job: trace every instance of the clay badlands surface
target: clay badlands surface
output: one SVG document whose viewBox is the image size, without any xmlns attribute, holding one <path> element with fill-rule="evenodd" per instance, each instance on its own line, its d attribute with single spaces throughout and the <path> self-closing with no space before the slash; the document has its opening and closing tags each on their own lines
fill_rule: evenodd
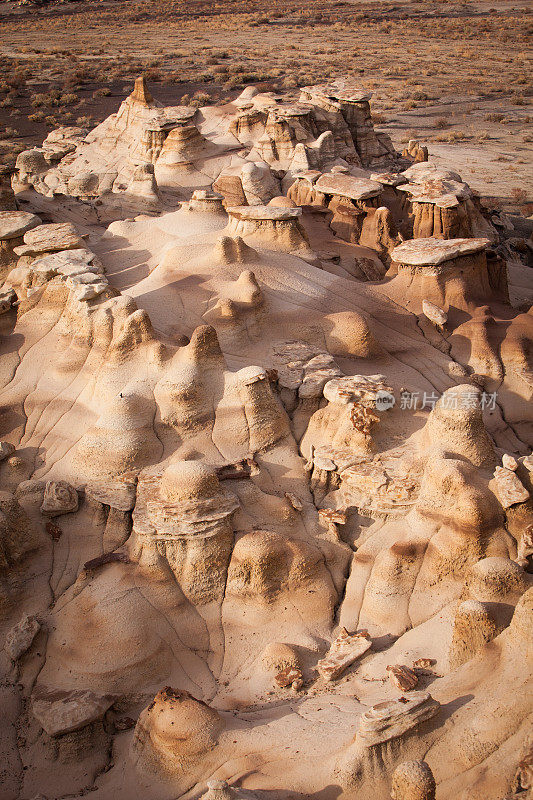
<svg viewBox="0 0 533 800">
<path fill-rule="evenodd" d="M 216 105 L 162 104 L 139 77 L 129 96 L 98 127 L 63 126 L 18 156 L 11 182 L 5 175 L 1 194 L 0 601 L 2 634 L 0 743 L 2 800 L 87 797 L 97 800 L 230 800 L 338 800 L 527 800 L 533 785 L 532 693 L 533 589 L 533 412 L 531 220 L 486 207 L 458 170 L 457 161 L 436 164 L 424 144 L 411 139 L 401 151 L 372 123 L 369 91 L 349 79 L 309 84 L 290 94 L 248 88 Z"/>
</svg>

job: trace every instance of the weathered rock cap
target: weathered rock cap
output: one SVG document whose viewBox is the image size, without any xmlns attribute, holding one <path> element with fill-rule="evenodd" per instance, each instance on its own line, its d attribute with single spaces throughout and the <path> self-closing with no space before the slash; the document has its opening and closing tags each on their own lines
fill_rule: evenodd
<svg viewBox="0 0 533 800">
<path fill-rule="evenodd" d="M 95 481 L 85 486 L 85 491 L 86 495 L 101 503 L 119 511 L 126 512 L 131 510 L 135 507 L 136 493 L 136 487 L 134 481 Z"/>
<path fill-rule="evenodd" d="M 434 266 L 467 255 L 472 255 L 483 252 L 491 242 L 485 238 L 463 238 L 444 240 L 431 237 L 427 238 L 410 240 L 399 245 L 391 252 L 391 258 L 394 262 L 411 266 Z"/>
<path fill-rule="evenodd" d="M 304 170 L 294 173 L 293 177 L 297 179 L 305 180 L 311 185 L 315 184 L 318 179 L 323 174 L 317 170 Z"/>
<path fill-rule="evenodd" d="M 193 119 L 197 112 L 196 107 L 186 106 L 169 106 L 163 108 L 162 121 L 167 124 L 180 124 L 188 122 Z"/>
<path fill-rule="evenodd" d="M 405 174 L 388 172 L 381 173 L 371 173 L 370 179 L 383 185 L 389 185 L 394 187 L 399 186 L 408 182 L 408 180 L 405 176 Z"/>
<path fill-rule="evenodd" d="M 372 93 L 357 87 L 349 87 L 341 88 L 331 84 L 319 84 L 301 88 L 301 98 L 323 97 L 325 99 L 337 101 L 358 103 L 370 100 Z"/>
<path fill-rule="evenodd" d="M 146 521 L 157 531 L 159 535 L 177 538 L 193 535 L 198 532 L 195 523 L 213 523 L 228 518 L 240 505 L 235 495 L 220 484 L 215 469 L 197 461 L 177 461 L 168 465 L 162 474 L 159 492 L 146 502 L 147 520 L 141 510 L 135 512 L 135 521 L 136 529 Z"/>
<path fill-rule="evenodd" d="M 199 211 L 219 213 L 225 213 L 223 202 L 224 196 L 211 190 L 195 190 L 188 204 L 189 211 Z"/>
<path fill-rule="evenodd" d="M 14 251 L 18 256 L 35 255 L 40 255 L 41 253 L 54 252 L 71 249 L 78 249 L 83 247 L 83 242 L 75 226 L 70 223 L 58 223 L 56 224 L 46 224 L 40 225 L 28 231 L 24 235 L 24 244 L 15 248 Z"/>
<path fill-rule="evenodd" d="M 335 378 L 326 383 L 323 390 L 324 397 L 331 403 L 339 403 L 345 405 L 352 403 L 356 403 L 373 408 L 376 406 L 376 400 L 379 394 L 386 393 L 392 396 L 393 392 L 392 388 L 385 383 L 385 376 L 381 374 L 377 374 L 368 376 L 357 375 Z"/>
<path fill-rule="evenodd" d="M 428 692 L 410 692 L 409 697 L 401 697 L 397 699 L 379 703 L 366 710 L 360 719 L 356 740 L 367 747 L 395 738 L 402 735 L 420 723 L 434 716 L 440 708 L 440 703 L 432 698 Z"/>
<path fill-rule="evenodd" d="M 281 221 L 294 219 L 300 217 L 303 211 L 300 207 L 292 208 L 284 208 L 273 206 L 261 205 L 259 206 L 241 206 L 228 208 L 227 211 L 229 215 L 242 220 L 267 221 Z"/>
<path fill-rule="evenodd" d="M 413 165 L 401 173 L 411 184 L 423 184 L 429 181 L 453 181 L 462 182 L 462 178 L 457 172 L 441 167 L 429 162 L 420 162 Z"/>
<path fill-rule="evenodd" d="M 0 214 L 0 240 L 3 241 L 23 236 L 26 232 L 36 227 L 42 223 L 39 217 L 32 213 L 23 211 L 2 211 Z"/>
<path fill-rule="evenodd" d="M 441 208 L 450 208 L 459 205 L 460 201 L 472 196 L 472 192 L 470 188 L 467 184 L 454 180 L 430 179 L 423 183 L 408 183 L 397 186 L 398 190 L 402 191 L 410 195 L 412 200 L 419 203 L 433 204 Z"/>
<path fill-rule="evenodd" d="M 329 194 L 341 196 L 356 200 L 362 200 L 378 196 L 383 190 L 382 185 L 378 182 L 350 175 L 325 173 L 316 182 L 315 186 L 317 190 L 325 194 Z"/>
<path fill-rule="evenodd" d="M 310 106 L 298 103 L 294 104 L 289 104 L 273 106 L 269 113 L 272 117 L 284 119 L 296 117 L 308 116 L 311 110 Z"/>
</svg>

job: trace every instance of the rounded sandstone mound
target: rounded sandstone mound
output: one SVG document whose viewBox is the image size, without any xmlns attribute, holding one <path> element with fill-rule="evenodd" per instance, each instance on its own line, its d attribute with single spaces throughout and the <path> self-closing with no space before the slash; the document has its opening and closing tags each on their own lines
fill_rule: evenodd
<svg viewBox="0 0 533 800">
<path fill-rule="evenodd" d="M 166 468 L 162 476 L 160 490 L 161 498 L 172 504 L 193 503 L 214 497 L 220 490 L 220 485 L 216 472 L 204 464 L 196 461 L 181 461 L 172 463 Z"/>
<path fill-rule="evenodd" d="M 139 768 L 171 775 L 190 771 L 216 746 L 219 737 L 225 726 L 225 722 L 218 712 L 194 697 L 187 692 L 166 687 L 156 695 L 153 701 L 141 714 L 137 723 L 132 747 Z"/>
<path fill-rule="evenodd" d="M 401 763 L 395 770 L 392 778 L 391 795 L 392 800 L 435 800 L 436 783 L 431 770 L 428 764 L 423 761 L 407 761 Z"/>
</svg>

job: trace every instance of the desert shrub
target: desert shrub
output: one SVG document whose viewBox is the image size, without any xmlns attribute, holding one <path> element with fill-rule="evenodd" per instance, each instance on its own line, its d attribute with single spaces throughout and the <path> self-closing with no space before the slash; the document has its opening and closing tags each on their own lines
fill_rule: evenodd
<svg viewBox="0 0 533 800">
<path fill-rule="evenodd" d="M 78 95 L 74 93 L 65 93 L 60 96 L 59 101 L 64 105 L 68 105 L 76 103 L 79 101 Z"/>
</svg>

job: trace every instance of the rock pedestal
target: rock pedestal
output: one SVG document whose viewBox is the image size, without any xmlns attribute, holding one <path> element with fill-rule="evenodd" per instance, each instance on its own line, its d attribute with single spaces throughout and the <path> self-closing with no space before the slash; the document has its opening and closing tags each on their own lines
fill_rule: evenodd
<svg viewBox="0 0 533 800">
<path fill-rule="evenodd" d="M 445 311 L 451 306 L 466 310 L 470 307 L 485 303 L 494 296 L 489 277 L 486 252 L 489 242 L 486 238 L 454 239 L 445 240 L 433 237 L 408 241 L 392 249 L 391 258 L 397 269 L 398 275 L 396 282 L 401 285 L 401 292 L 403 297 L 421 304 L 423 300 L 429 301 Z"/>
<path fill-rule="evenodd" d="M 298 250 L 309 246 L 306 234 L 299 221 L 302 212 L 301 208 L 282 208 L 271 206 L 242 206 L 227 208 L 229 217 L 227 229 L 228 235 L 232 237 L 249 237 L 259 245 L 263 242 L 265 247 L 287 251 Z"/>
</svg>

